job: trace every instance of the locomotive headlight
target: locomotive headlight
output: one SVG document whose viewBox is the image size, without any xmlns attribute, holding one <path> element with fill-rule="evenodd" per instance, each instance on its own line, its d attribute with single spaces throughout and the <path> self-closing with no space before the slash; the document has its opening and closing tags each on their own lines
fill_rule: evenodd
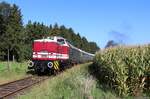
<svg viewBox="0 0 150 99">
<path fill-rule="evenodd" d="M 28 68 L 32 68 L 34 66 L 34 62 L 30 61 L 28 63 Z"/>
<path fill-rule="evenodd" d="M 48 62 L 47 66 L 50 68 L 54 67 L 53 66 L 53 62 Z"/>
<path fill-rule="evenodd" d="M 29 61 L 28 65 L 29 67 L 33 67 L 34 63 L 35 62 Z"/>
</svg>

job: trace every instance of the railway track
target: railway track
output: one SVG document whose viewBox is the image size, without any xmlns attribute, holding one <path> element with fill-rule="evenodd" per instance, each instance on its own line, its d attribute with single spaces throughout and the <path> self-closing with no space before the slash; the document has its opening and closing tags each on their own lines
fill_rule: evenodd
<svg viewBox="0 0 150 99">
<path fill-rule="evenodd" d="M 15 94 L 20 91 L 27 88 L 32 86 L 45 80 L 51 77 L 45 76 L 29 76 L 31 77 L 27 77 L 22 79 L 7 83 L 0 85 L 0 99 L 3 99 L 8 97 L 14 94 Z"/>
</svg>

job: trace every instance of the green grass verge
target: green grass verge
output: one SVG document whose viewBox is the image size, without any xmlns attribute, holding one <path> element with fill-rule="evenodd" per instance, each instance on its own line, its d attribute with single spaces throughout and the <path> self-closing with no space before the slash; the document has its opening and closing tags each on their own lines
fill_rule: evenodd
<svg viewBox="0 0 150 99">
<path fill-rule="evenodd" d="M 27 71 L 27 64 L 25 61 L 24 63 L 10 62 L 10 67 L 8 71 L 7 66 L 7 62 L 0 62 L 0 84 L 6 83 L 12 81 L 22 78 L 28 76 L 26 73 Z"/>
<path fill-rule="evenodd" d="M 87 63 L 85 64 L 79 65 L 67 70 L 61 74 L 56 76 L 51 79 L 46 81 L 39 85 L 34 86 L 29 92 L 26 92 L 26 94 L 18 96 L 17 98 L 20 99 L 111 99 L 109 98 L 114 99 L 118 98 L 115 95 L 108 91 L 104 91 L 98 87 L 98 84 L 96 80 L 90 75 L 89 76 L 88 67 L 91 63 Z"/>
</svg>

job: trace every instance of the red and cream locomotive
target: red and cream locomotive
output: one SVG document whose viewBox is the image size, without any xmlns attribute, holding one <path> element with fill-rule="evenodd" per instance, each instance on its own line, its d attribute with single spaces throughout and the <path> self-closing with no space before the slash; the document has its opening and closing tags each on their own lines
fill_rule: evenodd
<svg viewBox="0 0 150 99">
<path fill-rule="evenodd" d="M 28 68 L 30 69 L 34 69 L 36 72 L 37 73 L 43 73 L 52 71 L 60 71 L 58 70 L 63 69 L 67 66 L 69 66 L 69 64 L 82 63 L 87 61 L 91 61 L 93 58 L 94 54 L 91 54 L 84 51 L 75 47 L 72 45 L 65 39 L 61 37 L 55 36 L 51 37 L 49 37 L 45 39 L 34 40 L 32 47 L 32 52 L 33 50 L 32 56 L 32 60 L 29 64 Z"/>
</svg>

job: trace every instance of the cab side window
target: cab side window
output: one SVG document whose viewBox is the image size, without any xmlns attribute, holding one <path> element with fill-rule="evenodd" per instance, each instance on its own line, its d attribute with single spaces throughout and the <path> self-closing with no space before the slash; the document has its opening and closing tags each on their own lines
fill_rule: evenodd
<svg viewBox="0 0 150 99">
<path fill-rule="evenodd" d="M 65 44 L 65 43 L 64 39 L 57 39 L 57 42 L 61 45 Z"/>
</svg>

